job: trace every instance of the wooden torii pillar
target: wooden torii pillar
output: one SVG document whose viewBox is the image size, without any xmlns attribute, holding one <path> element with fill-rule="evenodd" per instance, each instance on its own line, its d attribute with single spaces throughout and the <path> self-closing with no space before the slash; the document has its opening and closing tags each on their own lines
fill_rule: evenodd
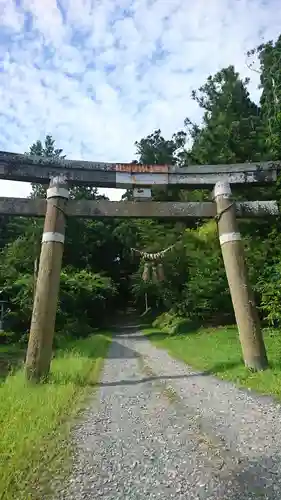
<svg viewBox="0 0 281 500">
<path fill-rule="evenodd" d="M 245 365 L 250 369 L 254 371 L 258 371 L 263 370 L 268 367 L 268 362 L 259 318 L 248 276 L 245 259 L 241 235 L 237 224 L 235 204 L 232 199 L 230 184 L 226 181 L 221 181 L 216 184 L 213 193 L 217 208 L 217 216 L 219 239 L 232 302 L 239 334 L 242 351 Z"/>
<path fill-rule="evenodd" d="M 51 178 L 50 186 L 47 192 L 47 206 L 43 233 L 40 259 L 36 286 L 26 360 L 25 366 L 27 379 L 34 381 L 38 381 L 47 377 L 49 372 L 52 355 L 53 342 L 59 289 L 61 268 L 65 234 L 65 209 L 69 194 L 65 176 Z"/>
</svg>

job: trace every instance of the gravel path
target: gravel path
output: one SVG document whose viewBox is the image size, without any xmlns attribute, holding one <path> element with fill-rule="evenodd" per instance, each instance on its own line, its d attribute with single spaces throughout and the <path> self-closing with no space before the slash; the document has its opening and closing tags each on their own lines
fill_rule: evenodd
<svg viewBox="0 0 281 500">
<path fill-rule="evenodd" d="M 211 377 L 193 372 L 181 362 L 173 360 L 166 352 L 158 349 L 138 333 L 124 333 L 114 337 L 98 391 L 80 423 L 74 428 L 75 463 L 69 483 L 57 492 L 56 500 L 87 500 L 102 499 L 107 500 L 194 499 L 222 500 L 281 499 L 281 408 L 268 398 L 258 397 Z"/>
</svg>

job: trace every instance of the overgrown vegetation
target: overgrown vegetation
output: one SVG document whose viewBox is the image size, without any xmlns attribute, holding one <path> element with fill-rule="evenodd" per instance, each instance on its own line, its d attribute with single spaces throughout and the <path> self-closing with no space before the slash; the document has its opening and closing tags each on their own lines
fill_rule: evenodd
<svg viewBox="0 0 281 500">
<path fill-rule="evenodd" d="M 0 417 L 1 432 L 0 439 L 0 499 L 7 500 L 37 498 L 46 498 L 53 471 L 58 471 L 62 474 L 67 472 L 66 466 L 70 457 L 70 448 L 67 440 L 70 420 L 81 407 L 90 388 L 92 390 L 98 379 L 103 360 L 105 358 L 110 340 L 110 336 L 106 334 L 100 334 L 69 343 L 57 351 L 52 364 L 52 370 L 50 380 L 46 384 L 32 386 L 26 383 L 21 370 L 9 375 L 0 387 L 0 404 L 1 408 Z"/>
</svg>

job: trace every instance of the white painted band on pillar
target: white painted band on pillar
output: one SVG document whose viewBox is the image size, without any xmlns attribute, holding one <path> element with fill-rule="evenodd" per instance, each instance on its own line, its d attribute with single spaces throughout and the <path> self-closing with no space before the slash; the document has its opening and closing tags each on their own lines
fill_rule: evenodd
<svg viewBox="0 0 281 500">
<path fill-rule="evenodd" d="M 47 189 L 47 199 L 54 197 L 58 197 L 68 199 L 69 197 L 69 193 L 68 189 L 62 187 L 56 186 L 54 186 Z"/>
<path fill-rule="evenodd" d="M 42 243 L 49 242 L 58 242 L 64 244 L 65 238 L 66 237 L 62 234 L 57 232 L 44 232 L 42 238 Z"/>
<path fill-rule="evenodd" d="M 231 189 L 230 185 L 228 181 L 218 181 L 215 185 L 213 193 L 214 198 L 215 198 L 219 196 L 223 196 L 230 197 L 231 195 Z"/>
<path fill-rule="evenodd" d="M 225 242 L 226 243 L 234 241 L 238 241 L 241 240 L 241 234 L 238 232 L 229 232 L 231 233 L 226 233 L 222 234 L 219 238 L 220 243 L 222 246 Z"/>
</svg>

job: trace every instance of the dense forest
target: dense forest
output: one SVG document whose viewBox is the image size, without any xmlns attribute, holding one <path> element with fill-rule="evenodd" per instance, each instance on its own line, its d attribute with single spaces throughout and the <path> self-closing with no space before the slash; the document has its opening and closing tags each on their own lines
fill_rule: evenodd
<svg viewBox="0 0 281 500">
<path fill-rule="evenodd" d="M 86 220 L 71 218 L 67 223 L 67 234 L 61 278 L 61 286 L 56 328 L 57 338 L 86 336 L 116 313 L 131 304 L 141 313 L 145 309 L 145 293 L 153 313 L 160 318 L 159 322 L 174 328 L 188 321 L 203 324 L 233 323 L 234 317 L 218 240 L 216 222 L 202 220 L 170 223 L 147 220 Z M 204 85 L 192 93 L 192 97 L 203 111 L 202 124 L 193 124 L 187 116 L 182 129 L 166 140 L 158 129 L 136 143 L 136 162 L 149 164 L 164 163 L 183 165 L 208 163 L 217 164 L 281 159 L 281 35 L 278 40 L 261 45 L 248 53 L 248 66 L 260 73 L 260 104 L 252 101 L 248 91 L 249 80 L 242 80 L 232 65 L 207 78 Z M 0 334 L 1 342 L 27 342 L 34 288 L 34 264 L 39 255 L 43 221 L 38 219 L 0 217 L 0 299 L 9 302 L 5 318 L 5 332 Z M 281 233 L 280 218 L 244 221 L 239 222 L 244 239 L 249 273 L 262 319 L 273 326 L 281 326 Z M 137 254 L 131 252 L 131 247 L 151 252 L 158 252 L 171 245 L 175 246 L 163 256 L 164 280 L 142 280 L 144 263 Z M 188 191 L 175 188 L 164 191 L 155 190 L 152 194 L 154 200 L 170 200 L 197 201 L 210 199 L 210 191 Z M 279 180 L 276 185 L 261 189 L 250 187 L 235 193 L 236 199 L 276 199 L 281 202 L 281 189 Z M 47 136 L 44 143 L 38 141 L 30 147 L 29 153 L 50 156 L 63 156 L 63 151 L 56 148 L 55 138 Z M 99 199 L 99 194 L 96 188 L 72 188 L 71 198 Z M 32 197 L 44 196 L 46 185 L 32 187 Z M 133 193 L 127 191 L 123 198 L 130 199 Z"/>
</svg>

